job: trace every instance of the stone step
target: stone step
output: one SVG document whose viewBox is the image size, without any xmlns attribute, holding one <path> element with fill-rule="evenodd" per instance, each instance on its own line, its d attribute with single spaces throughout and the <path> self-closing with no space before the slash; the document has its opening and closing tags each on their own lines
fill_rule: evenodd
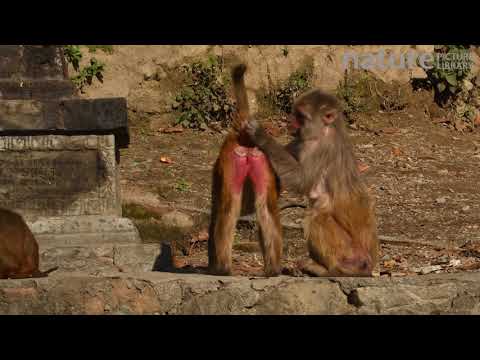
<svg viewBox="0 0 480 360">
<path fill-rule="evenodd" d="M 102 277 L 79 273 L 54 272 L 48 278 L 15 280 L 0 280 L 0 314 L 480 314 L 480 273 L 446 274 L 396 278 L 332 278 L 328 279 L 280 277 L 272 278 L 221 277 L 202 275 L 162 273 L 158 272 L 126 273 L 104 273 Z"/>
<path fill-rule="evenodd" d="M 59 266 L 58 272 L 74 273 L 78 272 L 91 275 L 95 275 L 113 271 L 116 272 L 139 272 L 146 272 L 151 271 L 158 262 L 161 254 L 161 249 L 159 244 L 100 244 L 102 245 L 80 246 L 40 246 L 40 265 L 41 271 L 45 271 L 54 267 Z"/>
</svg>

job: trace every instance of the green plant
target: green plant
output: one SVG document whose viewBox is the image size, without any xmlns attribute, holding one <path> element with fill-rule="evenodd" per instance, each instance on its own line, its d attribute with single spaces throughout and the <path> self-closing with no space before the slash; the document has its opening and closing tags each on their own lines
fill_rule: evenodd
<svg viewBox="0 0 480 360">
<path fill-rule="evenodd" d="M 462 81 L 469 75 L 471 68 L 471 64 L 468 52 L 469 45 L 436 45 L 434 48 L 433 59 L 428 65 L 432 67 L 426 70 L 427 78 L 421 87 L 434 88 L 435 100 L 441 106 L 449 105 L 462 90 Z"/>
<path fill-rule="evenodd" d="M 394 81 L 387 83 L 376 77 L 371 73 L 367 71 L 359 71 L 355 70 L 345 72 L 344 79 L 338 86 L 336 90 L 336 95 L 342 104 L 343 110 L 349 120 L 352 120 L 351 115 L 356 113 L 375 112 L 381 110 L 387 112 L 402 111 L 408 104 L 408 97 L 411 89 L 402 87 L 400 83 Z"/>
<path fill-rule="evenodd" d="M 101 50 L 106 53 L 108 54 L 112 54 L 113 52 L 113 46 L 111 45 L 85 45 L 88 49 L 90 53 L 96 53 L 97 50 Z"/>
<path fill-rule="evenodd" d="M 186 81 L 184 85 L 176 96 L 172 108 L 178 115 L 175 121 L 175 125 L 179 124 L 185 127 L 197 129 L 204 129 L 215 122 L 219 122 L 224 126 L 228 126 L 232 119 L 235 108 L 234 104 L 230 99 L 227 93 L 226 88 L 227 81 L 222 71 L 222 62 L 220 57 L 210 56 L 207 61 L 203 62 L 198 61 L 188 65 L 184 65 L 181 69 L 186 76 Z"/>
<path fill-rule="evenodd" d="M 313 66 L 304 66 L 291 74 L 286 81 L 285 81 L 278 87 L 272 88 L 266 95 L 266 105 L 272 108 L 273 112 L 279 112 L 287 114 L 291 112 L 294 99 L 306 91 L 312 88 L 313 70 Z"/>
<path fill-rule="evenodd" d="M 82 93 L 86 85 L 91 85 L 94 78 L 98 79 L 98 81 L 103 82 L 103 74 L 105 70 L 105 64 L 92 57 L 88 65 L 80 68 L 80 63 L 83 57 L 82 52 L 79 45 L 67 45 L 63 47 L 65 59 L 70 63 L 77 74 L 71 77 L 72 82 Z M 97 48 L 101 48 L 105 52 L 113 51 L 113 49 L 107 45 L 96 46 L 90 45 L 86 45 L 90 52 L 95 52 Z"/>
<path fill-rule="evenodd" d="M 105 64 L 97 61 L 95 58 L 92 58 L 89 65 L 81 69 L 76 76 L 72 77 L 72 80 L 77 87 L 82 91 L 83 91 L 85 85 L 91 85 L 93 78 L 97 78 L 103 84 L 103 75 Z"/>
<path fill-rule="evenodd" d="M 175 190 L 179 192 L 186 192 L 191 188 L 191 184 L 189 183 L 184 179 L 180 179 L 175 185 Z"/>
</svg>

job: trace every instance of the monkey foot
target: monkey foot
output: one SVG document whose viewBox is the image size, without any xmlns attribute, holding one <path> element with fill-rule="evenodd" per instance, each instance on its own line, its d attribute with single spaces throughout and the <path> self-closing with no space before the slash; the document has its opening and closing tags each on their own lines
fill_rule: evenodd
<svg viewBox="0 0 480 360">
<path fill-rule="evenodd" d="M 301 271 L 306 274 L 312 276 L 316 277 L 320 277 L 329 276 L 329 272 L 324 266 L 317 263 L 310 259 L 307 260 L 299 262 L 298 266 Z"/>
</svg>

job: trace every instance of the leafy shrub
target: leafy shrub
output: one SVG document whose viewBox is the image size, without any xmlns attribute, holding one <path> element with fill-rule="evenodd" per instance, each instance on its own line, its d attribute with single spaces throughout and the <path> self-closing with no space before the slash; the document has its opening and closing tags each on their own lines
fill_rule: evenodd
<svg viewBox="0 0 480 360">
<path fill-rule="evenodd" d="M 186 82 L 179 92 L 176 96 L 172 108 L 178 115 L 174 123 L 187 127 L 197 129 L 205 129 L 213 123 L 218 122 L 223 126 L 228 126 L 232 119 L 235 108 L 234 104 L 230 99 L 226 90 L 226 85 L 227 81 L 223 78 L 221 58 L 212 56 L 205 62 L 198 61 L 187 65 L 182 66 L 181 70 L 186 76 Z"/>
<path fill-rule="evenodd" d="M 79 45 L 67 45 L 63 47 L 65 60 L 72 65 L 77 74 L 71 77 L 72 81 L 79 90 L 83 93 L 85 85 L 91 85 L 94 78 L 103 83 L 103 74 L 105 70 L 105 64 L 92 57 L 90 60 L 89 64 L 81 68 L 80 63 L 83 57 L 82 52 Z M 111 54 L 113 51 L 113 47 L 109 45 L 86 45 L 90 52 L 94 52 L 98 49 Z"/>
<path fill-rule="evenodd" d="M 434 49 L 434 59 L 429 65 L 433 68 L 426 70 L 427 78 L 420 86 L 425 88 L 434 89 L 435 96 L 435 100 L 439 105 L 444 106 L 451 104 L 462 90 L 462 82 L 469 75 L 471 68 L 471 64 L 469 59 L 464 59 L 464 55 L 468 53 L 469 45 L 436 45 Z M 463 64 L 466 66 L 458 66 Z"/>
<path fill-rule="evenodd" d="M 282 83 L 278 87 L 274 87 L 269 90 L 261 101 L 265 107 L 270 108 L 271 111 L 275 113 L 281 112 L 279 113 L 287 114 L 291 112 L 292 106 L 295 99 L 303 93 L 312 88 L 313 72 L 313 66 L 310 64 L 305 65 L 295 71 Z"/>
</svg>

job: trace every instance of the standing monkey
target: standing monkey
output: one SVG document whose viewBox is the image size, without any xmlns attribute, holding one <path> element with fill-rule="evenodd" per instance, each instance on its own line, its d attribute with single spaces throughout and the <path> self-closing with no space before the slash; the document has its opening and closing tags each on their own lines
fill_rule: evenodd
<svg viewBox="0 0 480 360">
<path fill-rule="evenodd" d="M 10 278 L 15 279 L 34 277 L 45 277 L 51 272 L 57 269 L 56 267 L 45 272 L 39 271 L 39 248 L 35 238 L 22 217 L 18 214 L 9 210 L 4 209 L 0 209 L 0 279 L 6 279 Z"/>
<path fill-rule="evenodd" d="M 212 214 L 209 232 L 208 248 L 209 258 L 209 271 L 214 274 L 221 275 L 230 275 L 232 263 L 232 248 L 236 224 L 242 210 L 253 211 L 252 207 L 254 202 L 256 215 L 260 230 L 259 235 L 264 261 L 265 276 L 277 276 L 281 271 L 282 241 L 282 234 L 277 204 L 278 194 L 278 181 L 267 158 L 263 152 L 256 148 L 245 131 L 245 125 L 250 115 L 244 79 L 246 66 L 242 64 L 234 67 L 232 72 L 233 86 L 238 109 L 232 130 L 221 147 L 219 156 L 214 166 L 212 186 Z"/>
<path fill-rule="evenodd" d="M 295 138 L 286 148 L 277 143 L 252 119 L 245 128 L 252 140 L 268 157 L 282 185 L 286 188 L 307 196 L 309 203 L 305 219 L 305 234 L 311 259 L 303 267 L 304 271 L 317 276 L 370 276 L 377 262 L 379 243 L 378 243 L 373 199 L 369 195 L 367 189 L 358 172 L 352 146 L 348 138 L 341 109 L 336 98 L 315 88 L 298 98 L 294 103 L 291 118 L 291 124 Z"/>
</svg>

